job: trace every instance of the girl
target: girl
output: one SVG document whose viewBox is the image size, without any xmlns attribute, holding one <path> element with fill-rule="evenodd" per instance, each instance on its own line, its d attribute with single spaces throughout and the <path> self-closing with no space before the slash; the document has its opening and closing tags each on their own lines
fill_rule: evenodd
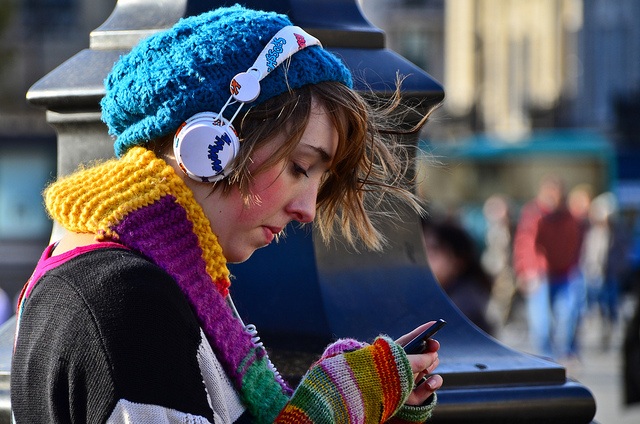
<svg viewBox="0 0 640 424">
<path fill-rule="evenodd" d="M 362 240 L 368 248 L 380 249 L 383 239 L 373 226 L 365 192 L 392 196 L 419 208 L 410 192 L 401 187 L 402 164 L 390 140 L 383 140 L 379 118 L 353 89 L 351 75 L 342 62 L 282 15 L 234 6 L 183 19 L 171 29 L 145 40 L 117 62 L 105 82 L 106 94 L 102 102 L 103 118 L 115 140 L 116 158 L 81 170 L 52 184 L 44 193 L 48 212 L 67 232 L 46 250 L 21 296 L 11 381 L 12 409 L 17 422 L 146 422 L 163 423 L 262 422 L 424 422 L 431 414 L 442 378 L 431 374 L 438 364 L 438 342 L 431 340 L 426 353 L 406 356 L 401 346 L 430 324 L 425 324 L 395 342 L 382 335 L 370 345 L 346 338 L 331 344 L 294 390 L 282 379 L 255 338 L 255 330 L 241 322 L 230 301 L 228 262 L 242 262 L 278 237 L 289 222 L 315 223 L 327 241 L 338 227 L 350 244 Z"/>
</svg>

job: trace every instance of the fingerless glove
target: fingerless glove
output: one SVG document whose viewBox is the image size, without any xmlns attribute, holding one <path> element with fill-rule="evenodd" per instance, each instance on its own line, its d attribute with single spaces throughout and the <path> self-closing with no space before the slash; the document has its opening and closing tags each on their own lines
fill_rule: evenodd
<svg viewBox="0 0 640 424">
<path fill-rule="evenodd" d="M 319 361 L 314 364 L 304 377 L 289 402 L 276 419 L 276 423 L 380 423 L 385 422 L 396 416 L 391 422 L 398 423 L 422 423 L 429 418 L 435 403 L 435 394 L 431 399 L 429 404 L 422 406 L 408 406 L 404 405 L 413 388 L 413 374 L 408 360 L 402 348 L 387 337 L 382 336 L 377 338 L 372 345 L 367 345 L 351 340 L 341 340 L 329 346 Z"/>
</svg>

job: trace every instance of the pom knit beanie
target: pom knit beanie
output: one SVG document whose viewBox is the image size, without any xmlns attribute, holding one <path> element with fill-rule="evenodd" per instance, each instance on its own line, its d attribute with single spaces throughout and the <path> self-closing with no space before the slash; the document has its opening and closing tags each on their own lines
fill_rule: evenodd
<svg viewBox="0 0 640 424">
<path fill-rule="evenodd" d="M 143 40 L 116 63 L 105 81 L 106 95 L 101 101 L 103 121 L 107 124 L 110 134 L 115 137 L 115 154 L 119 157 L 132 147 L 174 132 L 183 122 L 196 113 L 207 111 L 218 113 L 229 97 L 229 83 L 235 75 L 250 68 L 271 37 L 284 27 L 292 24 L 288 17 L 277 13 L 252 10 L 236 5 L 231 7 L 221 8 L 195 16 L 182 19 L 171 28 Z M 336 81 L 352 87 L 351 73 L 337 57 L 319 46 L 311 46 L 294 54 L 289 62 L 278 67 L 261 81 L 261 94 L 250 106 L 259 104 L 288 90 L 325 81 Z"/>
</svg>

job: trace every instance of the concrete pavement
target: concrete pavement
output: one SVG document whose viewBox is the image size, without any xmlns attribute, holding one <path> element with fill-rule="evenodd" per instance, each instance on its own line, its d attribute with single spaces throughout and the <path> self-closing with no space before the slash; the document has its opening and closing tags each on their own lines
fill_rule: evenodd
<svg viewBox="0 0 640 424">
<path fill-rule="evenodd" d="M 580 361 L 565 364 L 568 376 L 578 381 L 591 390 L 596 401 L 596 412 L 595 421 L 599 424 L 640 424 L 640 403 L 632 407 L 624 406 L 623 401 L 622 361 L 621 350 L 623 339 L 623 328 L 622 324 L 633 306 L 633 301 L 627 300 L 622 304 L 621 310 L 622 321 L 614 329 L 605 329 L 598 315 L 593 314 L 586 317 L 581 326 L 580 331 L 581 349 L 582 353 Z M 524 352 L 532 352 L 527 336 L 526 326 L 521 313 L 516 312 L 512 321 L 500 331 L 497 338 L 505 344 Z M 602 341 L 603 334 L 610 334 L 610 343 L 607 349 Z"/>
</svg>

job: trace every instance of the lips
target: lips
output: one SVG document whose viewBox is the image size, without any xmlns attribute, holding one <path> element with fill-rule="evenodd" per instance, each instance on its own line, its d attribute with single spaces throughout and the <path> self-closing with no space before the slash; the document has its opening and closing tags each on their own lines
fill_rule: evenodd
<svg viewBox="0 0 640 424">
<path fill-rule="evenodd" d="M 274 239 L 283 229 L 282 227 L 263 226 L 264 231 L 266 240 L 266 244 L 270 244 Z"/>
</svg>

